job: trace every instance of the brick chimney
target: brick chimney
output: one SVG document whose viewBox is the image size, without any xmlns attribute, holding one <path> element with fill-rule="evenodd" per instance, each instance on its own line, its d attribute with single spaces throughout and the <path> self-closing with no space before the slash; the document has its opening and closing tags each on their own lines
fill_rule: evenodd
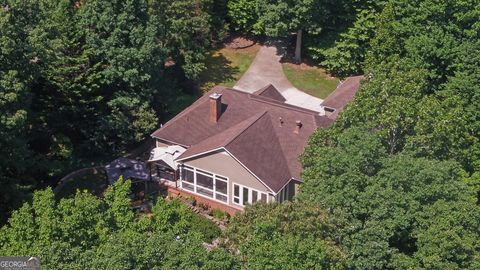
<svg viewBox="0 0 480 270">
<path fill-rule="evenodd" d="M 302 124 L 300 120 L 297 120 L 296 122 L 296 126 L 294 132 L 294 133 L 299 134 L 300 130 L 302 126 Z"/>
<path fill-rule="evenodd" d="M 220 118 L 221 113 L 221 109 L 222 105 L 221 100 L 222 95 L 218 93 L 215 92 L 209 96 L 210 108 L 209 116 L 210 122 L 215 123 L 217 123 L 219 118 Z"/>
</svg>

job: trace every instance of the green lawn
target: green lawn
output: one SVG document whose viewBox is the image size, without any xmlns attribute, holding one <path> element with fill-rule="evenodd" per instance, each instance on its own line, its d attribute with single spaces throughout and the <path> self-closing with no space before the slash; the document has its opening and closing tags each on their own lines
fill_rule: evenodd
<svg viewBox="0 0 480 270">
<path fill-rule="evenodd" d="M 232 87 L 248 68 L 254 59 L 260 47 L 258 45 L 254 45 L 248 48 L 240 49 L 224 48 L 212 51 L 208 54 L 206 61 L 206 69 L 200 74 L 199 79 L 200 88 L 204 92 L 210 90 L 213 86 L 218 85 Z"/>
<path fill-rule="evenodd" d="M 283 70 L 286 76 L 291 83 L 297 88 L 302 91 L 311 95 L 319 98 L 324 99 L 336 88 L 339 82 L 339 79 L 334 77 L 329 76 L 323 69 L 314 67 L 304 67 L 287 63 L 286 63 L 281 66 L 283 66 Z"/>
<path fill-rule="evenodd" d="M 67 180 L 64 185 L 60 188 L 57 194 L 56 193 L 57 198 L 61 198 L 70 197 L 75 195 L 77 190 L 83 191 L 87 191 L 95 195 L 101 195 L 107 186 L 107 182 L 105 172 L 103 169 L 96 170 L 92 169 L 92 170 L 88 172 L 84 175 L 80 177 L 72 178 Z"/>
</svg>

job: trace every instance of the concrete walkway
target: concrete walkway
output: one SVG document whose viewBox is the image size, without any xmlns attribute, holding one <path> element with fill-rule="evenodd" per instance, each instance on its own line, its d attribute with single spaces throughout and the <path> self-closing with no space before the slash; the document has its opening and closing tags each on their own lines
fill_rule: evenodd
<svg viewBox="0 0 480 270">
<path fill-rule="evenodd" d="M 269 84 L 274 85 L 286 99 L 286 103 L 312 110 L 320 112 L 321 110 L 320 104 L 321 104 L 323 100 L 305 93 L 299 90 L 292 85 L 283 72 L 282 66 L 280 62 L 284 51 L 280 44 L 273 44 L 271 45 L 263 45 L 258 52 L 254 60 L 249 68 L 235 85 L 234 89 L 240 90 L 252 93 Z"/>
</svg>

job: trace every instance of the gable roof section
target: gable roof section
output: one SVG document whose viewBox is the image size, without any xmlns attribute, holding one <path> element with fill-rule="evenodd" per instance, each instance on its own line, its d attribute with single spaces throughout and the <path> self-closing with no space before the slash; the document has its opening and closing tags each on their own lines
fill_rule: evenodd
<svg viewBox="0 0 480 270">
<path fill-rule="evenodd" d="M 258 114 L 215 136 L 209 138 L 189 148 L 178 160 L 183 160 L 193 158 L 198 155 L 204 154 L 222 148 L 226 149 L 236 159 L 256 176 L 263 183 L 274 192 L 277 193 L 292 177 L 279 141 L 274 131 L 272 120 L 268 112 Z"/>
<path fill-rule="evenodd" d="M 266 112 L 261 112 L 237 124 L 214 136 L 212 136 L 192 146 L 185 151 L 182 155 L 177 158 L 177 160 L 182 160 L 186 159 L 214 150 L 224 147 L 227 145 L 262 116 Z"/>
<path fill-rule="evenodd" d="M 332 114 L 333 118 L 337 117 L 339 112 L 343 110 L 346 105 L 351 101 L 358 90 L 360 85 L 360 81 L 365 77 L 362 76 L 356 76 L 352 77 L 349 77 L 334 90 L 321 104 L 322 106 L 330 108 L 335 109 L 334 113 Z"/>
<path fill-rule="evenodd" d="M 270 115 L 266 113 L 225 147 L 228 151 L 244 165 L 248 168 L 268 186 L 273 192 L 278 193 L 281 189 L 292 177 L 282 148 L 274 130 Z"/>
<path fill-rule="evenodd" d="M 280 92 L 271 84 L 268 85 L 254 92 L 253 94 L 265 97 L 270 98 L 277 101 L 281 102 L 285 102 L 286 100 Z"/>
<path fill-rule="evenodd" d="M 226 88 L 216 87 L 174 118 L 152 134 L 153 137 L 189 147 L 177 160 L 191 158 L 215 150 L 224 148 L 238 161 L 255 175 L 274 192 L 278 192 L 277 188 L 283 187 L 291 178 L 300 179 L 301 165 L 298 159 L 308 141 L 309 136 L 319 127 L 327 127 L 334 121 L 324 116 L 319 116 L 317 112 L 291 105 L 266 97 Z M 213 92 L 222 93 L 222 114 L 216 123 L 209 121 L 209 95 Z M 302 121 L 302 126 L 300 132 L 295 134 L 296 121 Z"/>
</svg>

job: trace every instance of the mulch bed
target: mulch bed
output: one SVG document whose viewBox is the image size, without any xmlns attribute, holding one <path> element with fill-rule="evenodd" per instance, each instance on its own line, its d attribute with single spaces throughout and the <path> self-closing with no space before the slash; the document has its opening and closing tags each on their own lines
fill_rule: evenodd
<svg viewBox="0 0 480 270">
<path fill-rule="evenodd" d="M 236 37 L 238 38 L 233 38 L 233 39 L 229 41 L 224 44 L 224 47 L 234 49 L 241 49 L 253 46 L 256 42 L 243 37 Z"/>
</svg>

